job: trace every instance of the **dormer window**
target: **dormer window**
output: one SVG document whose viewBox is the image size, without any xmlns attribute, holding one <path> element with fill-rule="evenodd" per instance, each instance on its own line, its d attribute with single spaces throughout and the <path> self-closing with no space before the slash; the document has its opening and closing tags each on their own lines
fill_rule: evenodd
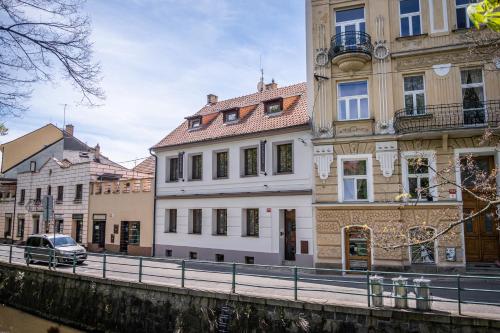
<svg viewBox="0 0 500 333">
<path fill-rule="evenodd" d="M 189 120 L 189 128 L 192 129 L 199 128 L 201 125 L 201 117 L 197 117 Z"/>
<path fill-rule="evenodd" d="M 229 123 L 237 121 L 239 118 L 239 110 L 237 109 L 231 109 L 233 110 L 228 110 L 223 112 L 223 117 L 224 123 Z"/>
<path fill-rule="evenodd" d="M 283 110 L 283 100 L 281 99 L 277 99 L 271 101 L 265 102 L 265 113 L 269 115 L 273 115 L 281 113 Z"/>
</svg>

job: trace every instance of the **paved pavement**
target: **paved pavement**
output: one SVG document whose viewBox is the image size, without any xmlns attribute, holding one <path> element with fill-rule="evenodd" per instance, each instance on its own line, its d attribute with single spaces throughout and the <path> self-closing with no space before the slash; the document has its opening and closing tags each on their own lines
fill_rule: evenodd
<svg viewBox="0 0 500 333">
<path fill-rule="evenodd" d="M 340 275 L 324 270 L 298 268 L 298 299 L 317 303 L 367 307 L 367 278 L 365 274 L 355 275 Z M 292 267 L 273 268 L 260 266 L 236 265 L 236 293 L 271 298 L 294 299 L 294 276 Z M 487 277 L 461 278 L 461 288 L 466 289 L 461 291 L 460 296 L 462 302 L 498 303 L 499 305 L 462 304 L 462 314 L 467 316 L 500 319 L 500 276 L 494 280 Z M 185 288 L 230 293 L 232 285 L 232 263 L 210 263 L 195 261 L 185 261 Z M 85 263 L 76 266 L 76 274 L 103 277 L 103 267 L 106 266 L 106 278 L 138 282 L 140 261 L 138 257 L 106 255 L 106 264 L 103 263 L 103 256 L 99 254 L 90 254 Z M 180 287 L 182 271 L 181 260 L 144 258 L 142 264 L 142 282 L 146 283 Z M 458 313 L 457 277 L 429 277 L 432 281 L 431 286 L 438 289 L 432 289 L 432 310 L 448 313 Z M 390 279 L 399 275 L 395 274 L 384 274 L 384 306 L 392 308 L 394 300 L 390 298 L 392 288 Z M 22 248 L 13 247 L 12 262 L 25 265 Z M 8 262 L 9 246 L 0 245 L 0 261 Z M 56 270 L 71 272 L 74 268 L 70 265 L 58 265 Z M 48 264 L 36 263 L 35 266 L 44 269 L 48 269 Z M 422 277 L 422 273 L 409 276 L 409 285 L 414 277 Z M 408 300 L 409 308 L 415 308 L 415 300 Z M 409 297 L 414 297 L 414 288 L 409 286 Z M 487 289 L 491 291 L 481 291 L 477 289 Z"/>
</svg>

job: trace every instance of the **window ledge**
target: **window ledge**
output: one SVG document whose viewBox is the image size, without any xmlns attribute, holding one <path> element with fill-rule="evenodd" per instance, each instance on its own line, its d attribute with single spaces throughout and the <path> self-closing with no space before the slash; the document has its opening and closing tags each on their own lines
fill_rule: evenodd
<svg viewBox="0 0 500 333">
<path fill-rule="evenodd" d="M 222 180 L 229 179 L 229 177 L 214 177 L 213 180 Z"/>
<path fill-rule="evenodd" d="M 265 116 L 269 118 L 276 117 L 278 117 L 282 115 L 283 113 L 283 111 L 279 111 L 281 112 L 271 113 L 266 113 Z"/>
<path fill-rule="evenodd" d="M 292 171 L 290 172 L 275 172 L 274 175 L 290 175 L 295 173 Z"/>
<path fill-rule="evenodd" d="M 349 119 L 341 120 L 337 120 L 335 121 L 339 123 L 356 122 L 371 121 L 375 121 L 374 118 L 362 118 L 358 119 Z"/>
<path fill-rule="evenodd" d="M 189 182 L 193 182 L 194 180 L 194 182 L 198 181 L 202 181 L 202 179 L 188 179 Z"/>
<path fill-rule="evenodd" d="M 194 233 L 192 232 L 187 234 L 192 235 L 196 235 L 200 236 L 203 234 L 201 233 Z"/>
<path fill-rule="evenodd" d="M 243 235 L 240 237 L 247 238 L 259 238 L 259 236 L 247 235 Z"/>
<path fill-rule="evenodd" d="M 226 234 L 212 234 L 212 236 L 229 236 Z"/>
<path fill-rule="evenodd" d="M 396 37 L 396 41 L 409 40 L 417 39 L 425 37 L 429 36 L 428 35 L 428 33 L 423 33 L 421 34 L 416 35 L 400 36 Z"/>
<path fill-rule="evenodd" d="M 239 177 L 244 178 L 248 178 L 257 177 L 260 175 L 256 174 L 254 175 L 242 175 Z"/>
</svg>

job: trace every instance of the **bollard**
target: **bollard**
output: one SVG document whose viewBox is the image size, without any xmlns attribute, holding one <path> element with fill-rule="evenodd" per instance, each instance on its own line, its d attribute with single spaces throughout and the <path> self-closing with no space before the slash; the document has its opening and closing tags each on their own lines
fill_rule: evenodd
<svg viewBox="0 0 500 333">
<path fill-rule="evenodd" d="M 416 304 L 416 309 L 423 311 L 431 311 L 431 299 L 430 290 L 429 286 L 430 286 L 430 279 L 425 279 L 422 277 L 413 280 L 415 286 Z"/>
<path fill-rule="evenodd" d="M 77 261 L 76 256 L 76 252 L 73 252 L 72 257 L 72 264 L 73 274 L 76 274 L 76 267 Z"/>
<path fill-rule="evenodd" d="M 408 279 L 400 276 L 400 277 L 392 279 L 393 283 L 393 288 L 394 306 L 395 308 L 404 309 L 408 308 L 407 289 L 407 283 Z"/>
<path fill-rule="evenodd" d="M 232 264 L 232 282 L 231 293 L 235 293 L 236 283 L 236 264 L 234 261 Z"/>
<path fill-rule="evenodd" d="M 383 307 L 384 304 L 383 293 L 384 288 L 383 287 L 384 278 L 381 276 L 374 275 L 369 278 L 370 282 L 370 287 L 371 301 L 373 306 L 376 307 Z"/>
<path fill-rule="evenodd" d="M 105 278 L 106 278 L 106 253 L 104 253 L 102 263 L 102 277 Z"/>
<path fill-rule="evenodd" d="M 181 263 L 181 287 L 184 288 L 185 286 L 185 260 L 183 259 Z"/>
<path fill-rule="evenodd" d="M 141 256 L 139 259 L 139 282 L 142 282 L 142 278 L 143 264 L 143 259 Z"/>
<path fill-rule="evenodd" d="M 9 254 L 9 264 L 12 263 L 12 253 L 13 247 L 14 246 L 10 245 Z"/>
</svg>

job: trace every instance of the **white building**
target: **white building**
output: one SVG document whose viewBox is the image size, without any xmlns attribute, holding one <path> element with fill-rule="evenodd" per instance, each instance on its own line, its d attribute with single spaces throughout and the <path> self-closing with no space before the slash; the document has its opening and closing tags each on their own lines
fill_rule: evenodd
<svg viewBox="0 0 500 333">
<path fill-rule="evenodd" d="M 216 95 L 208 95 L 207 105 L 184 122 L 151 149 L 157 158 L 155 233 L 155 256 L 161 256 L 218 261 L 230 261 L 263 264 L 294 264 L 312 267 L 314 245 L 311 198 L 312 186 L 312 148 L 306 102 L 306 85 L 302 84 L 279 88 L 274 82 L 263 87 L 262 92 L 218 102 Z"/>
</svg>

